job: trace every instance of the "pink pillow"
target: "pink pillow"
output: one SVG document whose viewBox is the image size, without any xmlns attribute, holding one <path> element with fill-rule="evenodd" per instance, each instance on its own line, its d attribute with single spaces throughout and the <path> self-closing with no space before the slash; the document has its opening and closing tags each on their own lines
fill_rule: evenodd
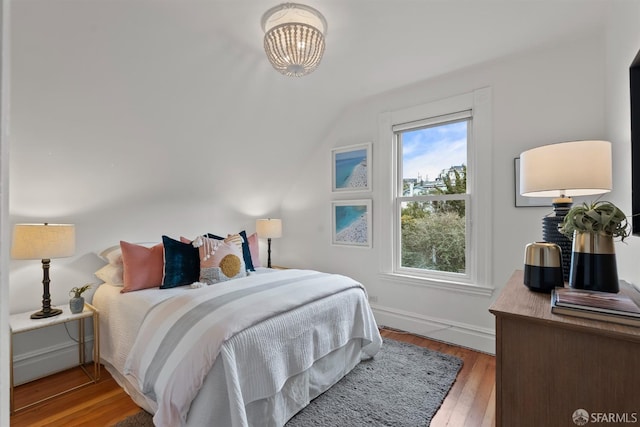
<svg viewBox="0 0 640 427">
<path fill-rule="evenodd" d="M 261 267 L 259 255 L 259 244 L 258 237 L 257 233 L 253 233 L 247 237 L 252 262 L 254 267 Z"/>
<path fill-rule="evenodd" d="M 130 243 L 124 241 L 120 241 L 122 253 L 123 269 L 123 278 L 124 286 L 120 293 L 129 292 L 149 288 L 158 287 L 162 284 L 164 268 L 164 251 L 163 244 L 159 243 L 151 248 Z"/>
</svg>

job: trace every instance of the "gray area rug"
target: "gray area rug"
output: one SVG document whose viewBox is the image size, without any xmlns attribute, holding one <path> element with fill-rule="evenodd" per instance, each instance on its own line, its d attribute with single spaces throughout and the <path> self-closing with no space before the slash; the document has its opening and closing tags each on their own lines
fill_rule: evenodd
<svg viewBox="0 0 640 427">
<path fill-rule="evenodd" d="M 287 427 L 308 427 L 312 426 L 333 427 L 387 426 L 400 427 L 428 426 L 431 420 L 452 386 L 463 363 L 459 358 L 386 338 L 381 351 L 371 360 L 362 362 L 334 386 L 313 401 L 286 424 Z M 151 415 L 143 411 L 116 424 L 116 427 L 153 427 Z"/>
</svg>

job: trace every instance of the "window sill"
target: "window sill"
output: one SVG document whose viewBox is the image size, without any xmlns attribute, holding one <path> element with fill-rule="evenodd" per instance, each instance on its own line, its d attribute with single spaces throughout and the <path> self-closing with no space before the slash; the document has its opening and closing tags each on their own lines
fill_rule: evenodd
<svg viewBox="0 0 640 427">
<path fill-rule="evenodd" d="M 494 289 L 495 288 L 486 286 L 460 282 L 432 279 L 434 278 L 425 278 L 395 273 L 380 273 L 380 278 L 385 281 L 400 282 L 407 285 L 428 287 L 438 289 L 459 293 L 464 293 L 473 295 L 492 296 Z"/>
</svg>

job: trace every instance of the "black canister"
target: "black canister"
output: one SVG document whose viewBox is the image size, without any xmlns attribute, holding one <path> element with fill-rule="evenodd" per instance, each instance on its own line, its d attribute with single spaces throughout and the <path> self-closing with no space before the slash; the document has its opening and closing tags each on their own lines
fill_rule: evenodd
<svg viewBox="0 0 640 427">
<path fill-rule="evenodd" d="M 550 292 L 554 287 L 564 287 L 562 261 L 562 252 L 560 247 L 556 243 L 542 242 L 535 242 L 527 245 L 525 250 L 524 275 L 524 283 L 530 290 L 540 292 Z"/>
</svg>

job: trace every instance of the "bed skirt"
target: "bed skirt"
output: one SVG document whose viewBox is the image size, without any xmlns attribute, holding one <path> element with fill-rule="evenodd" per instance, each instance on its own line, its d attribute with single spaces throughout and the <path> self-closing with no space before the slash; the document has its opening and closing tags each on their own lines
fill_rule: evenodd
<svg viewBox="0 0 640 427">
<path fill-rule="evenodd" d="M 245 407 L 249 426 L 280 427 L 315 398 L 327 390 L 349 372 L 362 360 L 368 358 L 362 350 L 363 339 L 356 338 L 318 360 L 306 370 L 288 379 L 280 391 L 275 395 L 252 402 Z M 227 393 L 220 393 L 215 381 L 224 381 L 224 368 L 222 359 L 218 359 L 206 379 L 201 391 L 192 404 L 187 421 L 187 426 L 200 427 L 204 425 L 232 425 L 229 412 L 229 401 Z M 105 367 L 112 376 L 140 407 L 150 413 L 155 411 L 144 396 L 133 386 L 110 364 L 104 363 Z M 220 419 L 222 413 L 226 418 Z"/>
</svg>

